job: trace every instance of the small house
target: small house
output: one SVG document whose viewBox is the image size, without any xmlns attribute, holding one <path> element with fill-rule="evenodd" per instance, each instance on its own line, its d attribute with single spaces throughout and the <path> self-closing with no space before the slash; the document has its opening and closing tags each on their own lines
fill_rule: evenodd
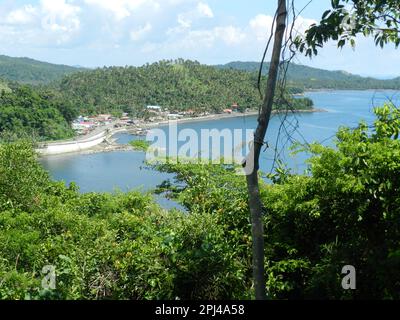
<svg viewBox="0 0 400 320">
<path fill-rule="evenodd" d="M 147 110 L 152 111 L 160 112 L 161 111 L 161 107 L 159 106 L 154 106 L 150 105 L 146 107 Z"/>
</svg>

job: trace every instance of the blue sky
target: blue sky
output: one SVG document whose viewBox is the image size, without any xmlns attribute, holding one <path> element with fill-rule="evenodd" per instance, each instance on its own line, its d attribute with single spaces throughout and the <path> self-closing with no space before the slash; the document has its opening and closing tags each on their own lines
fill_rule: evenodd
<svg viewBox="0 0 400 320">
<path fill-rule="evenodd" d="M 194 59 L 207 64 L 215 64 L 238 60 L 245 61 L 259 61 L 266 42 L 277 0 L 83 0 L 0 0 L 0 54 L 15 56 L 26 56 L 49 62 L 92 67 L 108 65 L 138 65 L 163 59 L 183 58 Z M 383 50 L 375 47 L 372 39 L 359 38 L 356 49 L 346 48 L 340 51 L 332 44 L 328 44 L 314 60 L 298 56 L 295 62 L 331 70 L 344 70 L 353 73 L 383 77 L 400 76 L 400 52 L 390 45 Z M 300 34 L 307 26 L 317 20 L 330 5 L 330 0 L 314 0 L 303 12 L 295 28 Z M 300 10 L 309 0 L 296 0 L 296 9 Z"/>
</svg>

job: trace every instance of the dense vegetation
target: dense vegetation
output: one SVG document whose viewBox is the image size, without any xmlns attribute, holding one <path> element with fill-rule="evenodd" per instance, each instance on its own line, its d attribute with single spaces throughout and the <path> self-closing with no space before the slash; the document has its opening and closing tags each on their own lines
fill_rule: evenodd
<svg viewBox="0 0 400 320">
<path fill-rule="evenodd" d="M 1 79 L 0 80 L 0 92 L 5 91 L 5 92 L 9 92 L 10 90 L 9 85 L 8 87 L 7 81 L 5 81 Z"/>
<path fill-rule="evenodd" d="M 52 181 L 39 165 L 29 143 L 20 142 L 0 145 L 0 298 L 5 299 L 129 299 L 170 299 L 181 298 L 208 299 L 251 298 L 251 238 L 245 177 L 234 174 L 234 168 L 215 165 L 178 164 L 160 165 L 158 169 L 176 173 L 177 183 L 165 183 L 160 190 L 168 192 L 186 207 L 189 214 L 173 210 L 168 212 L 158 207 L 149 196 L 134 192 L 123 194 L 80 194 L 74 184 L 68 187 Z M 400 179 L 400 111 L 389 105 L 376 110 L 377 120 L 372 129 L 363 124 L 353 130 L 342 128 L 337 135 L 336 149 L 315 144 L 307 148 L 312 155 L 308 175 L 293 175 L 282 168 L 269 178 L 275 183 L 260 186 L 265 210 L 266 270 L 268 291 L 272 298 L 316 298 L 320 299 L 375 298 L 399 299 L 400 203 L 399 199 Z M 341 285 L 341 268 L 349 263 L 357 269 L 357 290 L 342 290 Z M 56 289 L 41 288 L 42 267 L 53 264 L 56 271 Z"/>
<path fill-rule="evenodd" d="M 283 167 L 269 177 L 273 183 L 261 185 L 261 193 L 265 210 L 265 260 L 267 289 L 271 298 L 280 299 L 400 299 L 400 276 L 398 272 L 400 265 L 400 219 L 400 178 L 400 111 L 390 104 L 375 110 L 378 119 L 372 129 L 363 123 L 356 129 L 341 128 L 337 134 L 336 149 L 315 144 L 304 148 L 313 155 L 309 161 L 309 171 L 304 175 L 294 175 Z M 234 234 L 239 229 L 238 235 L 249 235 L 246 187 L 244 179 L 218 167 L 177 165 L 162 165 L 161 169 L 178 174 L 177 181 L 187 183 L 185 188 L 165 184 L 163 188 L 179 199 L 192 212 L 204 212 L 217 215 L 229 225 Z M 357 273 L 357 290 L 343 290 L 341 283 L 342 277 L 341 270 L 344 265 L 354 265 Z M 238 237 L 235 248 L 247 247 L 245 239 Z"/>
<path fill-rule="evenodd" d="M 0 145 L 0 282 L 0 299 L 42 299 L 46 298 L 69 299 L 158 299 L 193 298 L 246 298 L 249 293 L 248 259 L 243 259 L 240 254 L 244 247 L 235 252 L 230 251 L 237 237 L 242 237 L 237 230 L 234 234 L 229 226 L 222 223 L 220 216 L 210 213 L 193 212 L 189 215 L 183 212 L 163 210 L 153 203 L 151 196 L 135 192 L 114 195 L 106 194 L 80 194 L 74 184 L 67 188 L 61 183 L 52 182 L 37 162 L 34 153 L 27 143 Z M 41 286 L 42 268 L 48 264 L 56 267 L 56 290 L 43 290 Z"/>
<path fill-rule="evenodd" d="M 288 85 L 302 88 L 303 90 L 312 89 L 389 89 L 400 90 L 400 77 L 389 80 L 381 80 L 369 77 L 363 77 L 343 71 L 329 71 L 291 63 L 288 68 L 287 77 Z M 258 72 L 260 66 L 260 62 L 231 62 L 231 63 L 215 66 L 220 69 L 228 69 L 247 71 L 253 73 Z M 266 74 L 269 68 L 269 63 L 265 63 L 263 69 L 263 73 Z"/>
<path fill-rule="evenodd" d="M 300 93 L 305 89 L 400 89 L 400 77 L 390 80 L 381 80 L 369 77 L 363 77 L 342 71 L 329 71 L 296 64 L 292 63 L 289 67 L 288 74 L 289 91 Z M 21 83 L 39 85 L 61 80 L 66 76 L 90 70 L 84 68 L 53 64 L 28 58 L 17 58 L 0 55 L 0 78 Z M 155 65 L 172 64 L 165 61 L 152 65 L 147 65 L 141 68 L 128 67 L 124 68 L 110 68 L 98 69 L 81 77 L 79 75 L 65 80 L 63 88 L 67 86 L 69 82 L 91 81 L 103 71 L 110 83 L 110 87 L 107 91 L 107 95 L 112 95 L 115 90 L 124 91 L 117 87 L 119 82 L 134 85 L 143 77 L 148 78 L 146 71 L 154 71 Z M 205 69 L 192 75 L 188 74 L 193 68 L 182 68 L 179 74 L 179 66 L 175 66 L 174 78 L 181 76 L 186 78 L 186 89 L 189 93 L 194 94 L 191 89 L 202 84 L 208 84 L 200 74 L 210 72 L 210 76 L 215 74 Z M 259 68 L 259 62 L 237 62 L 214 66 L 218 69 L 248 71 L 254 74 Z M 128 105 L 126 97 L 119 99 L 107 97 L 101 97 L 102 103 L 108 106 L 110 102 L 114 105 L 114 99 L 117 104 Z M 170 98 L 165 99 L 165 95 L 155 95 L 147 100 L 149 100 L 159 104 L 164 101 L 171 102 Z M 175 90 L 177 86 L 183 86 L 177 80 L 165 88 L 161 85 L 157 90 L 170 89 Z M 90 91 L 81 102 L 86 103 L 94 98 L 94 93 Z M 193 63 L 178 58 L 176 65 L 183 65 L 187 67 Z M 128 76 L 128 80 L 118 80 L 114 77 L 121 73 Z M 263 70 L 264 75 L 268 72 L 269 63 L 265 63 Z M 178 107 L 185 102 L 178 99 L 178 103 L 172 105 Z M 154 75 L 151 79 L 162 79 L 159 75 Z M 151 88 L 155 86 L 146 84 L 142 87 Z M 138 99 L 135 103 L 143 104 L 143 100 Z M 159 73 L 171 72 L 165 68 Z M 255 76 L 251 76 L 252 84 L 254 84 Z M 224 76 L 238 76 L 232 73 Z M 238 78 L 248 81 L 242 75 Z M 211 88 L 205 88 L 202 95 Z M 228 96 L 235 97 L 235 91 Z M 220 100 L 229 105 L 230 101 Z M 102 83 L 103 88 L 107 88 L 107 84 Z M 231 78 L 228 83 L 233 83 Z M 82 95 L 81 91 L 76 95 Z M 193 77 L 198 79 L 187 79 Z M 81 87 L 78 91 L 84 90 Z M 210 78 L 205 80 L 214 80 Z M 137 94 L 130 93 L 134 96 Z"/>
<path fill-rule="evenodd" d="M 304 176 L 285 174 L 277 175 L 276 184 L 265 189 L 265 204 L 269 213 L 266 222 L 267 228 L 266 233 L 269 286 L 275 286 L 276 277 L 282 279 L 285 284 L 275 292 L 274 297 L 350 298 L 399 299 L 400 279 L 398 270 L 400 266 L 399 251 L 400 226 L 399 222 L 400 206 L 399 196 L 400 184 L 399 176 L 400 170 L 400 112 L 392 104 L 375 110 L 378 119 L 371 131 L 364 122 L 355 130 L 343 128 L 337 133 L 336 149 L 315 145 L 307 148 L 313 156 L 310 161 L 310 175 Z M 339 274 L 343 265 L 354 265 L 357 272 L 357 290 L 344 291 L 339 284 L 341 278 Z"/>
<path fill-rule="evenodd" d="M 73 105 L 63 100 L 56 94 L 49 91 L 39 91 L 27 86 L 15 84 L 10 84 L 11 89 L 0 91 L 0 135 L 17 138 L 25 136 L 33 137 L 39 140 L 53 140 L 73 137 L 73 132 L 69 124 L 76 114 Z"/>
<path fill-rule="evenodd" d="M 255 75 L 235 70 L 220 70 L 191 61 L 185 61 L 181 59 L 174 61 L 164 61 L 139 67 L 113 67 L 93 70 L 85 72 L 72 74 L 66 77 L 57 85 L 57 89 L 64 94 L 65 99 L 71 99 L 82 112 L 96 113 L 124 111 L 142 117 L 145 113 L 145 106 L 150 105 L 159 105 L 173 111 L 193 110 L 197 112 L 220 112 L 236 103 L 242 111 L 247 108 L 256 109 L 260 104 L 260 95 L 256 87 L 257 80 Z M 293 109 L 307 109 L 311 108 L 309 99 L 289 99 L 293 105 Z"/>
<path fill-rule="evenodd" d="M 64 76 L 71 73 L 77 72 L 85 69 L 76 68 L 64 65 L 59 65 L 42 62 L 27 58 L 17 58 L 0 55 L 0 77 L 1 77 L 10 81 L 16 81 L 21 83 L 34 84 L 42 84 L 61 79 Z"/>
<path fill-rule="evenodd" d="M 135 150 L 144 151 L 144 152 L 148 151 L 148 150 L 151 145 L 151 143 L 149 141 L 145 140 L 134 140 L 129 143 Z"/>
</svg>

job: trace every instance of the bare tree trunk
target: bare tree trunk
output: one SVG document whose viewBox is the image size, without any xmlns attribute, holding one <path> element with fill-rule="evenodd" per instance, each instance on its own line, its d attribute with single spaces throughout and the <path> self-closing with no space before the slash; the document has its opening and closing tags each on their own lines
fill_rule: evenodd
<svg viewBox="0 0 400 320">
<path fill-rule="evenodd" d="M 258 175 L 260 154 L 263 143 L 268 127 L 271 115 L 274 99 L 281 53 L 283 40 L 285 34 L 287 13 L 286 6 L 286 0 L 278 0 L 278 8 L 275 35 L 273 51 L 270 66 L 264 100 L 258 121 L 254 142 L 249 155 L 247 156 L 245 169 L 247 176 L 247 183 L 249 198 L 249 204 L 252 224 L 253 254 L 253 274 L 255 290 L 255 298 L 258 300 L 266 300 L 266 294 L 264 268 L 264 234 L 262 218 L 263 207 L 260 197 Z"/>
</svg>

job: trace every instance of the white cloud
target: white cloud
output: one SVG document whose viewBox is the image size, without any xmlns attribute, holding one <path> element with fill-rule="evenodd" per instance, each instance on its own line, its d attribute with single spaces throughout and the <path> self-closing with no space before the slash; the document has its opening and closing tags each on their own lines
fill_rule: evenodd
<svg viewBox="0 0 400 320">
<path fill-rule="evenodd" d="M 12 33 L 20 36 L 10 36 L 11 32 L 1 35 L 2 39 L 7 38 L 10 45 L 21 43 L 27 44 L 32 41 L 32 46 L 39 47 L 43 45 L 53 45 L 60 46 L 87 42 L 87 46 L 94 47 L 111 45 L 129 43 L 128 39 L 135 41 L 142 40 L 153 30 L 167 30 L 167 34 L 184 38 L 192 31 L 191 35 L 209 34 L 209 31 L 192 32 L 193 26 L 204 30 L 205 19 L 210 19 L 214 17 L 214 12 L 207 3 L 207 0 L 35 0 L 30 5 L 16 6 L 5 6 L 3 10 L 0 3 L 0 25 L 4 31 L 6 26 L 12 28 Z M 233 29 L 228 29 L 228 34 L 223 35 L 221 30 L 209 30 L 213 33 L 220 32 L 219 38 L 225 43 L 234 44 Z M 152 39 L 159 38 L 159 44 L 164 44 L 162 38 L 154 34 Z M 212 39 L 218 36 L 211 34 Z M 176 17 L 175 24 L 172 17 Z"/>
<path fill-rule="evenodd" d="M 167 35 L 180 34 L 187 32 L 189 32 L 192 27 L 193 23 L 204 18 L 213 18 L 214 14 L 211 8 L 206 3 L 202 2 L 198 2 L 195 8 L 185 12 L 179 13 L 177 16 L 177 20 L 178 26 L 169 28 L 166 32 Z M 179 3 L 188 2 L 192 2 L 192 0 L 170 0 L 173 1 L 178 1 Z"/>
<path fill-rule="evenodd" d="M 202 47 L 211 47 L 214 45 L 216 38 L 214 33 L 210 30 L 193 30 L 195 31 L 190 31 L 185 38 L 181 41 L 181 45 L 186 48 L 191 49 L 201 46 Z"/>
<path fill-rule="evenodd" d="M 190 28 L 192 24 L 192 20 L 187 17 L 183 14 L 179 14 L 177 20 L 178 23 L 180 28 L 185 29 L 186 29 Z"/>
<path fill-rule="evenodd" d="M 207 3 L 199 2 L 197 6 L 197 11 L 200 15 L 200 16 L 209 18 L 213 18 L 214 16 L 214 14 L 212 10 Z"/>
<path fill-rule="evenodd" d="M 196 0 L 163 0 L 163 2 L 165 2 L 169 5 L 175 6 L 184 4 L 188 4 L 196 2 Z"/>
<path fill-rule="evenodd" d="M 117 61 L 120 55 L 134 55 L 140 61 L 151 61 L 153 57 L 162 58 L 183 56 L 194 59 L 229 57 L 233 59 L 250 59 L 261 52 L 270 33 L 273 17 L 263 14 L 256 15 L 251 19 L 243 22 L 225 12 L 218 12 L 217 7 L 213 8 L 211 0 L 25 0 L 26 5 L 18 5 L 16 0 L 13 5 L 6 5 L 0 0 L 0 42 L 3 48 L 17 48 L 15 49 L 5 49 L 4 53 L 19 50 L 27 54 L 35 50 L 40 51 L 44 46 L 49 53 L 52 48 L 75 50 L 80 50 L 87 57 L 94 53 L 95 58 L 87 64 L 105 64 L 101 61 Z M 313 20 L 299 17 L 295 27 L 298 32 L 303 32 Z M 98 52 L 110 52 L 102 57 L 98 56 Z M 133 45 L 134 41 L 141 45 Z M 78 55 L 76 59 L 82 59 Z"/>
<path fill-rule="evenodd" d="M 64 0 L 41 0 L 42 22 L 42 27 L 47 30 L 55 32 L 72 33 L 77 32 L 80 28 L 80 21 L 79 14 L 82 8 L 68 3 Z M 67 40 L 70 36 L 63 34 L 61 38 L 65 39 L 61 41 Z"/>
<path fill-rule="evenodd" d="M 255 35 L 257 40 L 261 42 L 265 42 L 270 36 L 273 23 L 273 16 L 266 15 L 260 14 L 250 20 L 249 25 L 251 30 Z M 303 18 L 302 16 L 298 16 L 295 23 L 293 30 L 295 34 L 293 35 L 301 34 L 305 32 L 311 24 L 316 23 L 315 20 Z"/>
<path fill-rule="evenodd" d="M 229 46 L 230 47 L 240 45 L 246 38 L 246 33 L 240 28 L 229 25 L 227 26 L 220 26 L 209 29 L 185 30 L 181 30 L 177 38 L 176 30 L 174 29 L 167 31 L 167 35 L 172 36 L 165 41 L 165 43 L 161 46 L 165 49 L 166 48 L 181 50 L 195 50 L 201 48 L 208 48 Z M 147 45 L 147 51 L 150 48 L 156 48 Z"/>
<path fill-rule="evenodd" d="M 72 1 L 64 0 L 41 0 L 35 5 L 30 4 L 15 8 L 5 15 L 5 17 L 0 17 L 0 19 L 4 21 L 1 36 L 2 42 L 14 45 L 18 43 L 23 44 L 29 44 L 38 46 L 49 43 L 59 45 L 70 41 L 75 35 L 79 34 L 81 23 L 80 18 L 81 8 Z M 8 28 L 3 27 L 8 26 Z"/>
<path fill-rule="evenodd" d="M 6 17 L 5 22 L 11 24 L 28 24 L 34 21 L 35 17 L 37 13 L 37 9 L 31 5 L 25 5 L 24 7 L 11 11 Z"/>
<path fill-rule="evenodd" d="M 271 30 L 271 29 L 273 22 L 273 17 L 262 14 L 260 14 L 250 20 L 249 24 L 251 29 L 254 33 L 258 41 L 265 41 L 269 37 Z"/>
<path fill-rule="evenodd" d="M 154 9 L 159 9 L 160 5 L 157 1 L 151 0 L 83 0 L 86 4 L 99 7 L 99 8 L 112 13 L 116 20 L 122 20 L 128 17 L 130 17 L 133 12 L 144 6 L 150 6 Z"/>
<path fill-rule="evenodd" d="M 131 31 L 130 36 L 133 41 L 137 41 L 140 40 L 148 33 L 152 30 L 152 26 L 150 23 L 146 23 L 146 24 L 138 29 Z"/>
<path fill-rule="evenodd" d="M 223 27 L 215 27 L 214 31 L 216 38 L 221 39 L 223 40 L 226 45 L 231 46 L 237 45 L 241 43 L 246 38 L 246 34 L 239 28 L 232 26 L 227 26 Z"/>
</svg>

